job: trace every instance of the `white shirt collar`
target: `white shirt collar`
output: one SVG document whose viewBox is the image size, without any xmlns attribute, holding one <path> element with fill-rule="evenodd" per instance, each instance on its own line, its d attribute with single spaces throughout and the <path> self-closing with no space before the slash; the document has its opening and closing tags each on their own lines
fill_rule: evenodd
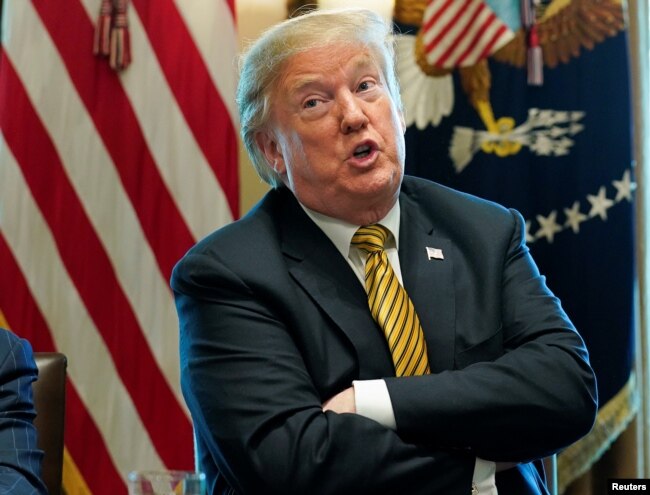
<svg viewBox="0 0 650 495">
<path fill-rule="evenodd" d="M 352 237 L 360 225 L 354 225 L 344 221 L 327 216 L 309 209 L 301 204 L 302 207 L 307 214 L 317 225 L 333 243 L 339 252 L 347 259 L 349 255 Z M 384 218 L 377 222 L 389 230 L 394 240 L 394 244 L 388 238 L 386 247 L 393 247 L 398 250 L 399 244 L 400 207 L 398 200 Z"/>
</svg>

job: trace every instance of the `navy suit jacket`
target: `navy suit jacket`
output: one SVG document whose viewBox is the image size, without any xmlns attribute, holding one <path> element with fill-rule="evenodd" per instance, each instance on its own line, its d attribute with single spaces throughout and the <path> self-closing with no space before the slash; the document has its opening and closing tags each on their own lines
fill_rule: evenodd
<svg viewBox="0 0 650 495">
<path fill-rule="evenodd" d="M 525 244 L 523 219 L 517 212 L 421 179 L 405 177 L 400 194 L 401 217 L 399 255 L 404 284 L 418 312 L 425 334 L 432 374 L 420 377 L 396 378 L 385 339 L 370 314 L 364 289 L 346 261 L 285 188 L 270 191 L 248 215 L 203 239 L 176 265 L 172 278 L 180 324 L 181 375 L 183 392 L 194 421 L 201 465 L 208 478 L 211 493 L 384 494 L 395 493 L 469 495 L 475 458 L 521 462 L 518 467 L 496 475 L 500 495 L 546 494 L 540 460 L 578 439 L 592 427 L 597 407 L 595 380 L 584 344 L 536 268 Z M 396 417 L 396 432 L 357 414 L 322 413 L 321 403 L 357 380 L 385 378 Z M 428 259 L 426 247 L 441 249 L 444 259 Z"/>
<path fill-rule="evenodd" d="M 0 494 L 25 495 L 48 493 L 40 477 L 43 452 L 37 448 L 37 433 L 33 423 L 35 416 L 32 395 L 32 383 L 37 377 L 37 369 L 33 357 L 31 346 L 27 340 L 21 339 L 5 329 L 0 329 Z"/>
</svg>

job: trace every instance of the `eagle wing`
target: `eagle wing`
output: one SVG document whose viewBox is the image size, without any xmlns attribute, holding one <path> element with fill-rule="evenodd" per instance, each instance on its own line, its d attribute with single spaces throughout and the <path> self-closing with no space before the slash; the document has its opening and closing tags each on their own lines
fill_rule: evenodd
<svg viewBox="0 0 650 495">
<path fill-rule="evenodd" d="M 571 59 L 579 56 L 582 48 L 590 50 L 596 45 L 608 37 L 612 37 L 625 28 L 625 22 L 623 8 L 620 0 L 554 0 L 545 7 L 538 23 L 539 42 L 541 47 L 545 66 L 553 68 L 560 63 L 568 63 Z M 526 42 L 524 30 L 519 29 L 514 39 L 493 54 L 493 59 L 519 67 L 524 67 L 526 63 Z"/>
</svg>

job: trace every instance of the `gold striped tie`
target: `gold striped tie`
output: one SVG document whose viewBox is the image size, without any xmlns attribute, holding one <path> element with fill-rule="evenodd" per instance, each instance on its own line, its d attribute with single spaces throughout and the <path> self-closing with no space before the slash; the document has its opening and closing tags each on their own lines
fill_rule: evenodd
<svg viewBox="0 0 650 495">
<path fill-rule="evenodd" d="M 365 281 L 369 306 L 373 317 L 383 330 L 387 339 L 394 363 L 397 376 L 423 375 L 430 372 L 427 354 L 426 344 L 420 322 L 412 302 L 393 270 L 384 249 L 384 244 L 389 232 L 379 224 L 359 228 L 351 240 L 352 245 L 366 252 Z"/>
</svg>

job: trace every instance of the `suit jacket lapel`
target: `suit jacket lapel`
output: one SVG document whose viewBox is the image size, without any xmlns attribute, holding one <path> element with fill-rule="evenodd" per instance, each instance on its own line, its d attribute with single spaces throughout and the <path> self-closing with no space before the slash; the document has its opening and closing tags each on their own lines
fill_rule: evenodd
<svg viewBox="0 0 650 495">
<path fill-rule="evenodd" d="M 350 266 L 323 232 L 313 223 L 290 193 L 287 191 L 285 213 L 281 216 L 282 248 L 288 264 L 290 274 L 332 320 L 352 344 L 355 350 L 359 364 L 359 379 L 390 375 L 392 368 L 392 361 L 384 338 L 371 316 L 367 306 L 367 295 Z"/>
<path fill-rule="evenodd" d="M 399 254 L 401 271 L 405 287 L 414 304 L 426 336 L 431 372 L 453 369 L 454 361 L 455 319 L 455 302 L 453 278 L 453 250 L 450 240 L 437 235 L 432 221 L 423 215 L 413 199 L 402 193 L 400 199 L 401 218 L 400 223 L 400 241 Z M 426 247 L 441 249 L 444 259 L 429 259 Z"/>
</svg>

